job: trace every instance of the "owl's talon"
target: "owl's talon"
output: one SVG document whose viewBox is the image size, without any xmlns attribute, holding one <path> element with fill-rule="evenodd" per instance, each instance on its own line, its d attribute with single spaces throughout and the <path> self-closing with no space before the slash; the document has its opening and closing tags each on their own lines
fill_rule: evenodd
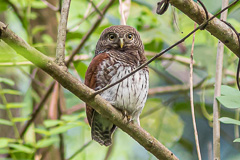
<svg viewBox="0 0 240 160">
<path fill-rule="evenodd" d="M 126 116 L 127 118 L 127 111 L 125 110 L 122 111 L 123 117 L 124 120 Z"/>
<path fill-rule="evenodd" d="M 130 114 L 129 116 L 126 110 L 124 110 L 122 111 L 123 117 L 124 120 L 126 116 L 128 123 L 132 121 L 132 116 Z"/>
<path fill-rule="evenodd" d="M 127 121 L 130 122 L 131 122 L 132 118 L 130 115 L 127 115 Z"/>
</svg>

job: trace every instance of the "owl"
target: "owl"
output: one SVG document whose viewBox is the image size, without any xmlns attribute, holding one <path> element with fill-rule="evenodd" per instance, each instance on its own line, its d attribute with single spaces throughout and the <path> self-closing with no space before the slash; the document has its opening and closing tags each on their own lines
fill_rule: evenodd
<svg viewBox="0 0 240 160">
<path fill-rule="evenodd" d="M 105 29 L 101 34 L 100 38 L 97 43 L 95 52 L 95 56 L 92 60 L 87 70 L 85 78 L 85 85 L 97 91 L 105 86 L 115 82 L 131 72 L 147 60 L 144 54 L 144 47 L 139 34 L 136 29 L 130 26 L 122 25 L 116 25 Z M 111 103 L 111 105 L 123 113 L 123 118 L 127 118 L 128 121 L 140 125 L 139 117 L 145 104 L 147 97 L 149 85 L 149 75 L 148 68 L 145 67 L 116 85 L 100 93 L 103 98 Z M 116 127 L 114 124 L 102 115 L 97 112 L 90 106 L 86 104 L 86 111 L 87 117 L 91 130 L 92 139 L 103 145 L 108 146 L 112 144 L 112 135 Z"/>
</svg>

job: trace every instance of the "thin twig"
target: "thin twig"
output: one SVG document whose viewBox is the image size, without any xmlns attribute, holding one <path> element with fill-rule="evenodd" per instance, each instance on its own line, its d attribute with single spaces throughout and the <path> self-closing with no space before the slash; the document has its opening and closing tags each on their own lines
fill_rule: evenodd
<svg viewBox="0 0 240 160">
<path fill-rule="evenodd" d="M 206 20 L 208 20 L 209 19 L 208 12 L 205 6 L 201 1 L 202 0 L 197 0 L 203 8 L 206 16 Z M 205 25 L 200 29 L 203 30 L 204 30 L 208 24 L 207 22 L 206 25 Z"/>
<path fill-rule="evenodd" d="M 23 137 L 31 123 L 33 122 L 42 108 L 44 103 L 45 103 L 49 96 L 52 90 L 55 83 L 53 81 L 50 86 L 48 88 L 46 92 L 43 97 L 42 97 L 40 101 L 34 108 L 34 110 L 31 116 L 31 119 L 27 121 L 27 122 L 23 127 L 20 133 L 20 137 L 23 138 Z"/>
<path fill-rule="evenodd" d="M 235 139 L 238 138 L 239 138 L 239 125 L 234 125 L 234 133 Z M 240 108 L 236 109 L 235 114 L 235 119 L 239 121 L 239 119 L 240 109 L 238 109 Z"/>
<path fill-rule="evenodd" d="M 213 114 L 211 114 L 213 113 L 209 114 L 206 108 L 205 101 L 205 93 L 206 87 L 202 87 L 201 102 L 200 106 L 201 104 L 201 110 L 203 115 L 208 121 L 212 122 L 213 120 Z"/>
<path fill-rule="evenodd" d="M 216 68 L 215 87 L 214 91 L 213 110 L 213 158 L 216 160 L 220 160 L 220 123 L 218 119 L 219 119 L 220 109 L 220 105 L 216 98 L 217 97 L 221 95 L 221 90 L 222 76 L 223 60 L 224 44 L 220 41 L 219 40 L 218 44 L 216 62 Z M 222 0 L 222 8 L 224 8 L 229 5 L 227 4 L 229 3 L 228 0 Z M 227 18 L 227 11 L 221 14 L 221 19 L 225 21 Z"/>
<path fill-rule="evenodd" d="M 28 66 L 35 65 L 31 62 L 27 61 L 25 62 L 6 62 L 0 63 L 0 67 L 8 67 L 23 66 Z"/>
<path fill-rule="evenodd" d="M 45 89 L 45 85 L 41 82 L 35 78 L 35 76 L 36 70 L 33 77 L 33 75 L 26 72 L 22 67 L 18 67 L 18 68 L 24 75 L 28 76 L 31 80 L 31 81 L 37 85 L 38 85 L 43 88 Z"/>
<path fill-rule="evenodd" d="M 90 2 L 89 5 L 84 15 L 83 19 L 81 19 L 81 20 L 75 27 L 71 27 L 66 31 L 69 32 L 73 32 L 77 30 L 84 21 L 88 19 L 91 15 L 93 15 L 94 12 L 95 14 L 95 10 L 93 10 L 89 13 L 88 13 L 90 10 L 92 5 Z M 105 0 L 101 0 L 97 5 L 96 7 L 99 8 L 99 7 L 104 1 Z"/>
<path fill-rule="evenodd" d="M 66 160 L 71 160 L 72 159 L 81 152 L 92 143 L 92 140 L 91 140 L 86 143 L 78 150 L 69 158 Z"/>
<path fill-rule="evenodd" d="M 72 61 L 75 55 L 81 50 L 85 43 L 88 39 L 90 36 L 95 30 L 99 25 L 103 19 L 102 16 L 99 15 L 96 21 L 92 26 L 90 29 L 81 40 L 80 44 L 73 50 L 73 52 L 70 56 L 67 62 L 66 63 L 67 68 Z M 113 3 L 116 0 L 110 0 L 109 2 L 103 10 L 102 13 L 103 17 L 105 15 L 107 11 Z"/>
<path fill-rule="evenodd" d="M 190 71 L 190 82 L 189 80 L 190 86 L 190 97 L 191 111 L 193 124 L 194 132 L 196 146 L 198 157 L 199 160 L 203 159 L 201 157 L 201 155 L 199 141 L 198 137 L 198 133 L 196 123 L 194 110 L 194 106 L 193 89 L 193 58 L 194 46 L 195 38 L 195 34 L 194 32 L 193 37 L 191 52 L 191 54 L 190 58 L 191 56 Z M 196 21 L 194 24 L 194 28 L 196 28 Z"/>
<path fill-rule="evenodd" d="M 164 50 L 159 53 L 153 57 L 148 61 L 145 63 L 141 65 L 133 71 L 125 76 L 114 83 L 110 84 L 103 88 L 97 91 L 95 91 L 95 93 L 91 96 L 95 96 L 100 93 L 112 87 L 121 82 L 125 79 L 136 73 L 136 72 L 140 70 L 162 55 L 176 46 L 184 41 L 190 36 L 198 30 L 202 28 L 204 26 L 210 21 L 223 12 L 235 4 L 238 0 L 234 2 L 230 5 L 223 9 L 213 16 L 200 25 L 195 29 L 188 34 L 183 38 L 171 46 Z"/>
<path fill-rule="evenodd" d="M 240 91 L 240 81 L 239 83 L 240 76 L 239 78 L 240 70 L 240 59 L 239 57 L 237 69 L 236 80 L 239 91 Z"/>
<path fill-rule="evenodd" d="M 101 12 L 92 0 L 87 0 L 89 1 L 90 1 L 90 2 L 94 8 L 95 10 L 96 11 L 97 11 L 100 16 L 103 17 L 103 14 Z"/>
<path fill-rule="evenodd" d="M 60 133 L 59 136 L 60 141 L 59 142 L 59 148 L 60 156 L 61 160 L 62 160 L 66 159 L 64 158 L 65 156 L 65 152 L 64 141 L 64 137 L 63 133 Z M 57 100 L 57 104 L 58 116 L 58 120 L 61 120 L 62 111 L 61 107 L 62 109 L 60 101 L 60 97 L 58 94 Z M 59 83 L 57 83 L 58 85 L 59 94 L 61 91 L 61 87 Z"/>
<path fill-rule="evenodd" d="M 178 55 L 174 55 L 167 53 L 166 53 L 160 57 L 158 57 L 159 59 L 166 60 L 174 61 L 184 64 L 189 65 L 190 63 L 190 58 L 189 58 L 182 56 Z M 151 52 L 149 51 L 145 51 L 145 56 L 150 57 L 152 57 L 156 55 L 158 53 Z M 193 65 L 196 65 L 196 63 L 197 62 L 193 61 Z"/>
<path fill-rule="evenodd" d="M 54 120 L 58 119 L 59 115 L 58 117 L 59 114 L 58 113 L 59 95 L 59 83 L 57 82 L 55 82 L 53 90 L 51 96 L 50 102 L 48 108 L 48 119 Z"/>
<path fill-rule="evenodd" d="M 61 132 L 59 135 L 60 142 L 59 140 L 59 149 L 61 160 L 64 160 L 64 154 L 65 156 L 64 151 L 64 136 Z"/>
<path fill-rule="evenodd" d="M 57 40 L 56 55 L 56 63 L 61 66 L 65 66 L 64 61 L 65 63 L 65 47 L 66 35 L 67 25 L 68 17 L 70 6 L 70 4 L 71 0 L 64 0 L 61 11 L 60 24 L 59 24 Z"/>
<path fill-rule="evenodd" d="M 83 103 L 76 105 L 71 107 L 71 108 L 63 110 L 63 114 L 73 114 L 74 112 L 78 112 L 86 110 L 85 109 L 85 103 Z"/>
<path fill-rule="evenodd" d="M 126 25 L 126 21 L 123 9 L 123 5 L 122 0 L 119 0 L 119 4 L 121 17 L 121 23 L 122 25 Z"/>
<path fill-rule="evenodd" d="M 49 8 L 54 11 L 57 11 L 61 8 L 57 7 L 56 7 L 47 1 L 45 0 L 41 0 L 42 2 L 48 6 L 48 8 Z"/>
<path fill-rule="evenodd" d="M 189 91 L 189 85 L 184 84 L 182 85 L 173 85 L 160 87 L 152 88 L 149 89 L 148 94 L 149 95 L 151 96 L 157 94 L 163 94 L 177 92 L 185 92 Z M 209 83 L 202 85 L 203 81 L 202 81 L 198 84 L 193 86 L 194 89 L 199 89 L 203 88 L 207 89 L 212 88 L 214 87 L 214 83 Z M 235 80 L 231 80 L 231 81 L 226 82 L 226 85 L 229 85 L 234 86 L 235 84 Z"/>
</svg>

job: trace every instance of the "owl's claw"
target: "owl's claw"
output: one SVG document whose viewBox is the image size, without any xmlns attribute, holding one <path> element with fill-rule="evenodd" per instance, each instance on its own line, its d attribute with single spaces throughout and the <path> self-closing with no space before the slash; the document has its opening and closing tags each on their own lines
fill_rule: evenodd
<svg viewBox="0 0 240 160">
<path fill-rule="evenodd" d="M 127 111 L 125 110 L 122 111 L 123 116 L 123 120 L 126 116 L 127 118 Z"/>
<path fill-rule="evenodd" d="M 126 115 L 127 119 L 128 122 L 132 121 L 132 116 L 128 115 L 127 116 Z"/>
<path fill-rule="evenodd" d="M 129 116 L 126 110 L 124 110 L 122 111 L 123 117 L 124 120 L 126 116 L 128 123 L 132 121 L 132 116 L 130 114 Z"/>
</svg>

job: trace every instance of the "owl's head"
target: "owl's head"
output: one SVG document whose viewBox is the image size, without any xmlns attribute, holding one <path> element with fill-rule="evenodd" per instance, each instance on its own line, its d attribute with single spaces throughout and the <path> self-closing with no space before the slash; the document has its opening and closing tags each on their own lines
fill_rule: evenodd
<svg viewBox="0 0 240 160">
<path fill-rule="evenodd" d="M 130 26 L 124 25 L 115 25 L 117 26 L 112 26 L 108 28 L 107 28 L 103 31 L 97 44 L 95 53 L 96 55 L 107 50 L 114 49 L 122 51 L 129 50 L 138 50 L 142 53 L 144 53 L 144 48 L 138 32 L 136 29 Z"/>
</svg>

